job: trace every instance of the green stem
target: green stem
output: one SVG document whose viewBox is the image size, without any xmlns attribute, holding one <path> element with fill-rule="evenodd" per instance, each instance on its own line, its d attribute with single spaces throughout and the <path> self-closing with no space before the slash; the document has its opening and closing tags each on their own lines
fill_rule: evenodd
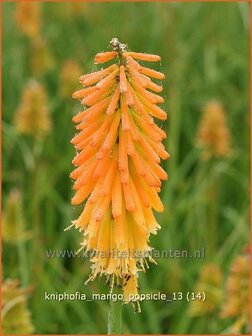
<svg viewBox="0 0 252 336">
<path fill-rule="evenodd" d="M 110 305 L 109 309 L 108 318 L 108 335 L 119 334 L 123 333 L 122 332 L 122 302 L 119 300 L 115 302 L 114 302 L 111 300 L 109 304 Z"/>
<path fill-rule="evenodd" d="M 28 276 L 27 258 L 25 242 L 22 239 L 18 241 L 17 249 L 18 247 L 18 254 L 19 262 L 20 274 L 22 281 L 22 285 L 26 287 L 28 284 L 29 279 L 28 281 L 29 274 Z M 24 234 L 24 231 L 22 231 L 22 234 Z"/>
<path fill-rule="evenodd" d="M 217 227 L 217 209 L 218 199 L 217 201 L 218 193 L 218 180 L 216 176 L 215 179 L 210 186 L 209 191 L 209 206 L 210 204 L 209 213 L 209 234 L 208 238 L 209 246 L 209 252 L 211 256 L 214 256 L 216 252 L 216 247 Z"/>
<path fill-rule="evenodd" d="M 17 214 L 17 218 L 19 218 L 18 223 L 18 232 L 19 238 L 17 243 L 17 247 L 19 262 L 20 276 L 22 281 L 22 285 L 26 287 L 28 284 L 29 277 L 28 272 L 27 258 L 25 236 L 27 233 L 25 230 L 24 220 L 23 213 L 23 199 L 21 199 L 20 202 Z"/>
</svg>

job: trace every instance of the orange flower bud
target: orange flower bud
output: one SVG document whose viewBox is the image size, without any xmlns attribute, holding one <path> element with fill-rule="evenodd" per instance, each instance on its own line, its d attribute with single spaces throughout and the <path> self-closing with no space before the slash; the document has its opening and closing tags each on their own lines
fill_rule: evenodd
<svg viewBox="0 0 252 336">
<path fill-rule="evenodd" d="M 111 60 L 117 56 L 117 52 L 113 51 L 109 52 L 98 53 L 95 57 L 94 62 L 95 64 L 100 63 L 104 63 Z"/>
</svg>

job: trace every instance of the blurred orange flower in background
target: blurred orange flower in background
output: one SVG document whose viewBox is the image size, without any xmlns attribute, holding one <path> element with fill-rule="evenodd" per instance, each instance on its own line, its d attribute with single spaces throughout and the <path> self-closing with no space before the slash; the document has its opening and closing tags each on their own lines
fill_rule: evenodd
<svg viewBox="0 0 252 336">
<path fill-rule="evenodd" d="M 250 317 L 250 255 L 245 253 L 236 257 L 233 261 L 230 268 L 230 272 L 227 280 L 226 287 L 225 299 L 223 303 L 221 314 L 221 318 L 231 318 L 235 319 L 235 321 L 230 328 L 233 333 L 241 333 L 245 326 L 249 331 Z"/>
<path fill-rule="evenodd" d="M 220 267 L 213 263 L 208 263 L 202 267 L 197 284 L 196 283 L 195 293 L 200 293 L 201 296 L 204 291 L 207 300 L 199 300 L 191 301 L 189 313 L 192 317 L 196 317 L 210 314 L 216 312 L 219 308 L 219 304 L 221 303 L 223 294 L 222 291 L 221 286 L 223 279 L 223 274 Z"/>
<path fill-rule="evenodd" d="M 80 77 L 81 72 L 81 68 L 79 63 L 74 60 L 70 59 L 67 59 L 63 64 L 61 68 L 60 79 L 60 90 L 62 97 L 68 98 L 76 88 L 77 84 L 76 83 L 76 78 Z"/>
<path fill-rule="evenodd" d="M 44 88 L 41 84 L 34 80 L 30 80 L 24 89 L 22 95 L 20 104 L 17 109 L 14 122 L 18 132 L 21 134 L 28 135 L 36 139 L 42 139 L 50 131 L 51 127 L 51 122 L 49 114 L 48 98 L 46 92 Z"/>
<path fill-rule="evenodd" d="M 39 36 L 31 40 L 31 49 L 30 66 L 32 74 L 37 75 L 42 75 L 51 70 L 52 70 L 55 65 L 55 61 L 49 47 L 47 40 Z"/>
<path fill-rule="evenodd" d="M 23 196 L 22 192 L 18 189 L 11 189 L 11 190 L 4 204 L 2 212 L 2 238 L 4 242 L 14 244 L 24 241 L 32 237 L 31 232 L 26 229 L 26 225 L 24 217 L 22 202 L 23 202 Z"/>
<path fill-rule="evenodd" d="M 16 9 L 15 18 L 18 29 L 24 34 L 31 38 L 37 37 L 40 33 L 41 27 L 41 10 L 39 1 L 18 1 L 16 5 Z"/>
<path fill-rule="evenodd" d="M 31 320 L 31 315 L 27 305 L 27 301 L 29 293 L 31 292 L 31 288 L 21 288 L 19 280 L 8 279 L 3 282 L 2 287 L 2 303 L 1 301 L 2 309 L 2 330 L 3 334 L 32 334 L 34 331 L 34 327 Z"/>
<path fill-rule="evenodd" d="M 226 119 L 225 112 L 222 105 L 216 101 L 211 101 L 206 104 L 202 118 L 199 127 L 198 131 L 197 140 L 198 146 L 202 148 L 202 154 L 204 159 L 208 159 L 212 157 L 224 157 L 230 154 L 231 148 L 231 138 L 230 131 L 227 124 Z"/>
</svg>

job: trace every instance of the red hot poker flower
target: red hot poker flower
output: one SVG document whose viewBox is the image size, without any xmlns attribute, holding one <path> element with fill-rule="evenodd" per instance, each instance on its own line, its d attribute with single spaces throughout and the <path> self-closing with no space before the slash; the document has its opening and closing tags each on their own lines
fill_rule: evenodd
<svg viewBox="0 0 252 336">
<path fill-rule="evenodd" d="M 73 188 L 76 192 L 72 200 L 72 204 L 77 205 L 85 202 L 83 211 L 77 220 L 73 221 L 73 225 L 85 235 L 82 244 L 86 250 L 95 252 L 91 260 L 92 264 L 92 272 L 89 280 L 94 280 L 98 274 L 106 275 L 112 289 L 115 284 L 120 284 L 123 288 L 125 302 L 134 301 L 133 295 L 137 294 L 137 280 L 139 271 L 144 271 L 148 260 L 153 261 L 150 255 L 151 249 L 148 245 L 150 233 L 155 234 L 160 227 L 153 214 L 153 209 L 159 212 L 163 211 L 163 205 L 158 195 L 161 188 L 162 180 L 167 180 L 167 174 L 160 165 L 161 159 L 165 160 L 170 158 L 161 141 L 166 137 L 165 132 L 153 122 L 155 117 L 161 120 L 166 120 L 166 112 L 157 105 L 165 100 L 156 93 L 162 92 L 162 87 L 155 83 L 152 78 L 160 80 L 164 78 L 163 74 L 143 66 L 135 60 L 154 62 L 161 60 L 159 56 L 126 51 L 126 45 L 121 44 L 117 39 L 112 39 L 113 51 L 100 53 L 95 56 L 94 62 L 98 64 L 114 60 L 115 63 L 95 72 L 81 76 L 80 81 L 84 88 L 74 93 L 73 97 L 81 100 L 81 104 L 85 106 L 84 110 L 73 117 L 78 132 L 71 141 L 78 152 L 72 162 L 77 167 L 70 175 L 75 181 Z"/>
</svg>

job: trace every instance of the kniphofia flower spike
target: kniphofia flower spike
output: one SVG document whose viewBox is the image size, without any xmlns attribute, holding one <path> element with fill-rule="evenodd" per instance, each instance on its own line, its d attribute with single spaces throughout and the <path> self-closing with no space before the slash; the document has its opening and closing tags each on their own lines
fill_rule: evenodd
<svg viewBox="0 0 252 336">
<path fill-rule="evenodd" d="M 122 44 L 115 37 L 111 42 L 114 51 L 99 53 L 95 56 L 94 64 L 102 64 L 112 60 L 116 62 L 95 72 L 81 76 L 80 81 L 84 88 L 74 93 L 73 97 L 81 100 L 81 104 L 85 106 L 84 110 L 73 117 L 78 132 L 72 140 L 77 152 L 72 162 L 77 167 L 69 176 L 76 181 L 72 188 L 77 192 L 72 199 L 72 204 L 77 205 L 85 202 L 84 211 L 72 224 L 84 234 L 82 245 L 85 250 L 95 252 L 92 262 L 90 280 L 94 280 L 99 275 L 105 275 L 110 284 L 112 290 L 114 285 L 122 286 L 125 302 L 134 301 L 133 295 L 137 294 L 138 282 L 138 272 L 148 268 L 147 260 L 154 262 L 150 255 L 151 249 L 148 244 L 150 233 L 155 234 L 160 227 L 156 221 L 152 209 L 162 213 L 164 207 L 158 195 L 161 188 L 161 181 L 167 179 L 167 175 L 160 165 L 161 159 L 168 159 L 169 155 L 166 151 L 162 142 L 166 135 L 164 131 L 154 123 L 154 119 L 167 120 L 166 112 L 156 105 L 164 102 L 163 98 L 156 93 L 162 92 L 162 86 L 155 83 L 152 79 L 161 80 L 165 77 L 162 73 L 140 65 L 138 61 L 156 62 L 160 60 L 160 56 L 126 51 L 127 46 Z"/>
</svg>

